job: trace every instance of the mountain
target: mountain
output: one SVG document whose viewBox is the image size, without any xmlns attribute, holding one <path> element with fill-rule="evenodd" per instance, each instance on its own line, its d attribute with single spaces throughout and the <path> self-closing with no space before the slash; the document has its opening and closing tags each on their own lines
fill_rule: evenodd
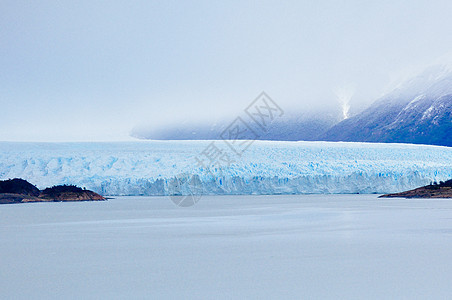
<svg viewBox="0 0 452 300">
<path fill-rule="evenodd" d="M 338 109 L 337 112 L 330 111 L 328 112 L 319 112 L 315 114 L 305 114 L 298 117 L 290 117 L 282 118 L 282 120 L 273 122 L 268 128 L 267 131 L 261 134 L 258 139 L 261 140 L 288 141 L 317 141 L 321 135 L 334 125 L 338 123 L 340 119 L 340 112 Z"/>
<path fill-rule="evenodd" d="M 257 133 L 257 140 L 299 141 L 300 140 L 311 141 L 318 140 L 321 135 L 341 120 L 341 112 L 338 106 L 327 110 L 304 113 L 286 112 L 281 118 L 274 121 L 262 131 L 255 127 L 250 120 L 243 116 L 243 120 Z M 228 121 L 215 122 L 211 125 L 206 123 L 200 124 L 192 124 L 185 122 L 169 127 L 154 128 L 149 126 L 140 127 L 136 127 L 131 131 L 131 136 L 141 139 L 152 140 L 214 140 L 221 139 L 222 133 L 234 119 Z"/>
<path fill-rule="evenodd" d="M 379 142 L 426 144 L 448 146 L 452 146 L 452 68 L 448 65 L 437 65 L 429 68 L 419 75 L 405 82 L 388 94 L 378 100 L 372 105 L 361 113 L 339 123 L 320 136 L 320 140 L 333 141 Z"/>
<path fill-rule="evenodd" d="M 418 75 L 404 82 L 392 91 L 379 99 L 367 109 L 350 118 L 343 120 L 341 111 L 339 107 L 330 107 L 320 111 L 314 111 L 302 113 L 291 110 L 286 111 L 282 118 L 276 120 L 267 127 L 264 132 L 257 130 L 257 140 L 301 141 L 337 141 L 423 144 L 447 146 L 452 146 L 452 64 L 443 64 L 429 67 Z M 142 139 L 159 140 L 210 140 L 221 139 L 222 133 L 228 126 L 230 122 L 215 122 L 211 125 L 206 123 L 197 125 L 186 123 L 177 124 L 172 127 L 137 127 L 132 130 L 131 136 Z"/>
</svg>

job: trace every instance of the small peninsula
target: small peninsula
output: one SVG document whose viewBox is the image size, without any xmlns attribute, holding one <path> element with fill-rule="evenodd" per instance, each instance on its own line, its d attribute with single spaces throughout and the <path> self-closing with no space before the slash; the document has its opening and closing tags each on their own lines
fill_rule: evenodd
<svg viewBox="0 0 452 300">
<path fill-rule="evenodd" d="M 395 197 L 404 198 L 452 198 L 452 179 L 444 182 L 436 183 L 436 182 L 426 186 L 407 191 L 403 192 L 383 195 L 378 198 L 397 198 Z"/>
<path fill-rule="evenodd" d="M 59 185 L 48 188 L 41 191 L 37 187 L 25 180 L 18 178 L 0 181 L 0 204 L 28 203 L 31 202 L 52 202 L 75 201 L 101 201 L 106 200 L 104 197 L 92 191 L 88 190 L 72 185 Z"/>
</svg>

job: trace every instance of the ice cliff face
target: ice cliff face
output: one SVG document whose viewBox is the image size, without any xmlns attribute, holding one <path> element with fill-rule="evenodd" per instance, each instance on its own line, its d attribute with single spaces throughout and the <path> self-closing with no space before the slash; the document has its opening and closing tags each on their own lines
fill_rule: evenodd
<svg viewBox="0 0 452 300">
<path fill-rule="evenodd" d="M 73 184 L 82 186 L 104 195 L 166 195 L 174 184 L 175 178 L 195 176 L 206 194 L 288 194 L 311 193 L 391 193 L 414 188 L 428 183 L 452 178 L 452 148 L 432 146 L 397 144 L 379 144 L 328 142 L 276 142 L 256 141 L 240 156 L 233 153 L 223 141 L 215 141 L 216 147 L 224 153 L 228 153 L 232 159 L 228 164 L 217 162 L 202 167 L 196 159 L 211 145 L 209 141 L 150 141 L 149 142 L 119 143 L 0 143 L 0 179 L 19 177 L 37 184 L 39 188 L 60 184 Z"/>
</svg>

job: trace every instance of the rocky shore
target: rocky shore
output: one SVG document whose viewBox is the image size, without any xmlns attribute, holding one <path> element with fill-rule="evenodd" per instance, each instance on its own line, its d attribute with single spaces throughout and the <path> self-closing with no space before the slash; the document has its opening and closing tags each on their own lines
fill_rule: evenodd
<svg viewBox="0 0 452 300">
<path fill-rule="evenodd" d="M 393 198 L 397 197 L 404 198 L 452 198 L 452 179 L 447 181 L 438 183 L 433 183 L 429 185 L 411 190 L 403 192 L 383 195 L 379 198 Z"/>
<path fill-rule="evenodd" d="M 60 185 L 45 189 L 41 191 L 35 186 L 23 179 L 16 178 L 14 179 L 0 181 L 0 204 L 26 203 L 33 202 L 51 202 L 74 201 L 101 201 L 106 200 L 104 197 L 92 191 L 71 185 Z"/>
</svg>

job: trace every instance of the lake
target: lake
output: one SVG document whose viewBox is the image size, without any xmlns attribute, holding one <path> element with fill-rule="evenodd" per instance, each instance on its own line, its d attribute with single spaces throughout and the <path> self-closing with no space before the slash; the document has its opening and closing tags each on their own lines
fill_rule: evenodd
<svg viewBox="0 0 452 300">
<path fill-rule="evenodd" d="M 204 196 L 195 206 L 187 208 L 176 207 L 167 197 L 119 197 L 103 202 L 35 203 L 0 206 L 0 294 L 2 299 L 98 299 L 153 298 L 213 299 L 250 298 L 287 299 L 314 298 L 346 299 L 419 298 L 448 298 L 452 293 L 452 200 L 438 200 L 378 199 L 376 195 L 282 195 L 278 196 Z"/>
</svg>

